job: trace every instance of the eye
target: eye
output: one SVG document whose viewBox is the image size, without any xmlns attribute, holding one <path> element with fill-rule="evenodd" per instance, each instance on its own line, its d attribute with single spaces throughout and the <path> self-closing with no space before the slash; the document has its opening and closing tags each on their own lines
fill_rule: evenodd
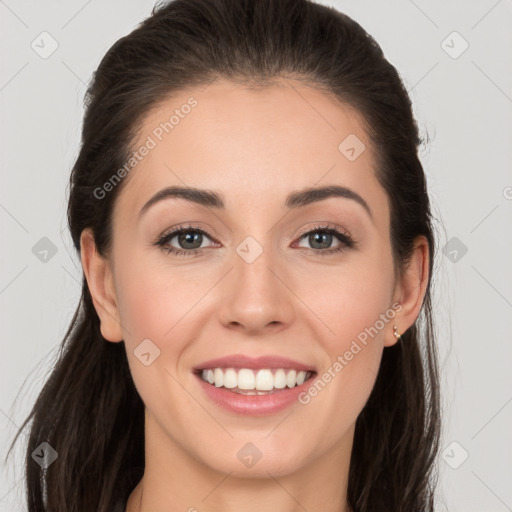
<svg viewBox="0 0 512 512">
<path fill-rule="evenodd" d="M 188 225 L 184 226 L 180 226 L 161 236 L 154 244 L 162 249 L 168 254 L 173 254 L 179 256 L 191 256 L 200 253 L 206 248 L 202 246 L 204 239 L 213 240 L 206 231 L 196 226 Z M 299 240 L 306 238 L 310 246 L 310 250 L 319 255 L 324 255 L 341 252 L 346 249 L 355 247 L 356 243 L 350 235 L 328 225 L 318 225 L 301 235 Z M 338 245 L 331 247 L 336 238 L 338 241 Z M 177 246 L 170 243 L 175 239 Z"/>
<path fill-rule="evenodd" d="M 170 253 L 181 256 L 188 256 L 202 252 L 203 247 L 201 247 L 204 240 L 204 238 L 211 239 L 205 231 L 199 228 L 190 225 L 186 226 L 180 226 L 165 234 L 160 237 L 155 244 L 160 247 L 169 254 Z M 169 245 L 174 238 L 179 247 Z"/>
<path fill-rule="evenodd" d="M 322 255 L 336 253 L 346 249 L 355 247 L 356 243 L 350 235 L 328 225 L 319 225 L 301 235 L 300 240 L 304 239 L 306 237 L 311 249 L 317 253 Z M 339 243 L 334 247 L 330 247 L 335 239 L 338 239 Z"/>
</svg>

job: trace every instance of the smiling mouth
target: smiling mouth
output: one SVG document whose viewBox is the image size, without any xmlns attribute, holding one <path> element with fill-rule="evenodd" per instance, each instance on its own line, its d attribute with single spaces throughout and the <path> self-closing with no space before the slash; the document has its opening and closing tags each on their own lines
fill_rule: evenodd
<svg viewBox="0 0 512 512">
<path fill-rule="evenodd" d="M 243 368 L 218 368 L 199 369 L 195 372 L 201 379 L 209 384 L 218 388 L 222 388 L 235 393 L 246 395 L 267 395 L 294 388 L 303 384 L 315 376 L 317 372 L 311 371 L 302 371 L 291 369 L 278 368 L 269 369 L 263 368 L 258 370 Z"/>
</svg>

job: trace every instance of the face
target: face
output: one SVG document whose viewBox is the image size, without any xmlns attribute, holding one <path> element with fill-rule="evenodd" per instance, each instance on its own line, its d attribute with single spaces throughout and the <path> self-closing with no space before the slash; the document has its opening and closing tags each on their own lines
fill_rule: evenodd
<svg viewBox="0 0 512 512">
<path fill-rule="evenodd" d="M 146 436 L 157 438 L 162 452 L 190 458 L 203 467 L 236 475 L 265 476 L 267 471 L 276 476 L 300 470 L 325 458 L 345 460 L 352 444 L 354 424 L 373 388 L 384 346 L 394 344 L 393 325 L 400 324 L 397 303 L 401 297 L 394 274 L 390 238 L 390 214 L 387 195 L 377 180 L 375 154 L 358 115 L 321 91 L 293 81 L 256 90 L 220 80 L 206 87 L 184 91 L 165 101 L 144 119 L 135 148 L 148 147 L 124 182 L 113 211 L 113 242 L 106 273 L 115 308 L 109 316 L 102 313 L 102 333 L 113 342 L 124 339 L 133 380 L 146 407 Z M 189 195 L 154 196 L 168 187 L 190 187 L 218 195 L 205 204 Z M 221 385 L 253 388 L 248 370 L 264 389 L 267 381 L 277 388 L 271 394 L 243 395 Z M 292 369 L 308 368 L 307 381 L 296 386 Z M 337 187 L 338 193 L 300 194 L 307 188 Z M 251 361 L 234 360 L 208 363 L 229 356 L 247 356 Z M 217 381 L 205 383 L 199 370 L 211 368 L 204 376 Z M 262 457 L 253 467 L 247 456 Z M 120 320 L 107 329 L 111 316 Z M 281 385 L 289 377 L 292 387 Z"/>
</svg>

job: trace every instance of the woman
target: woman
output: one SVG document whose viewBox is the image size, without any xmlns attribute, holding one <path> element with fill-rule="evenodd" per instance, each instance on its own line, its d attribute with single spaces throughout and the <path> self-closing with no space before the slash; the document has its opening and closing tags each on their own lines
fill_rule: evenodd
<svg viewBox="0 0 512 512">
<path fill-rule="evenodd" d="M 80 152 L 71 175 L 68 215 L 70 230 L 84 269 L 82 297 L 63 343 L 63 353 L 25 423 L 32 421 L 26 464 L 28 510 L 155 512 L 173 510 L 294 510 L 419 512 L 434 510 L 435 466 L 440 427 L 438 370 L 431 306 L 431 285 L 435 245 L 424 173 L 417 155 L 420 140 L 408 96 L 394 67 L 385 59 L 377 43 L 354 21 L 333 9 L 304 0 L 176 0 L 159 7 L 134 32 L 116 42 L 100 63 L 88 92 Z M 47 463 L 35 463 L 34 451 Z"/>
</svg>

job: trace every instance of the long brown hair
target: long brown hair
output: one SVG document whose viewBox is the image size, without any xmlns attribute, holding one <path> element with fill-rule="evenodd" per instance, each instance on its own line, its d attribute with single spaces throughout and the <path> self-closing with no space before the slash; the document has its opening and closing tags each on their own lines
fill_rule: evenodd
<svg viewBox="0 0 512 512">
<path fill-rule="evenodd" d="M 429 281 L 420 317 L 395 346 L 385 348 L 375 387 L 357 420 L 348 482 L 348 501 L 354 512 L 433 512 L 436 477 L 435 465 L 440 433 L 439 378 L 431 298 L 431 280 L 435 249 L 432 219 L 424 172 L 417 153 L 421 141 L 411 107 L 411 102 L 394 66 L 387 61 L 379 45 L 358 23 L 334 9 L 306 0 L 177 0 L 155 6 L 151 16 L 110 48 L 96 71 L 87 92 L 80 151 L 70 177 L 68 220 L 75 249 L 80 252 L 80 235 L 85 228 L 92 228 L 99 254 L 107 255 L 111 245 L 111 223 L 113 206 L 122 184 L 100 199 L 95 192 L 128 160 L 137 130 L 146 113 L 170 94 L 189 86 L 205 84 L 220 76 L 237 82 L 265 85 L 280 77 L 292 77 L 329 92 L 361 113 L 378 157 L 378 179 L 388 195 L 391 212 L 390 236 L 396 269 L 404 270 L 416 237 L 423 234 L 429 242 Z M 102 337 L 98 317 L 84 276 L 80 301 L 62 344 L 58 360 L 19 433 L 32 420 L 25 463 L 28 512 L 72 512 L 124 510 L 127 498 L 144 472 L 144 406 L 133 383 L 123 343 L 109 343 Z M 32 460 L 31 452 L 44 441 L 58 452 L 58 461 L 44 470 Z"/>
</svg>

